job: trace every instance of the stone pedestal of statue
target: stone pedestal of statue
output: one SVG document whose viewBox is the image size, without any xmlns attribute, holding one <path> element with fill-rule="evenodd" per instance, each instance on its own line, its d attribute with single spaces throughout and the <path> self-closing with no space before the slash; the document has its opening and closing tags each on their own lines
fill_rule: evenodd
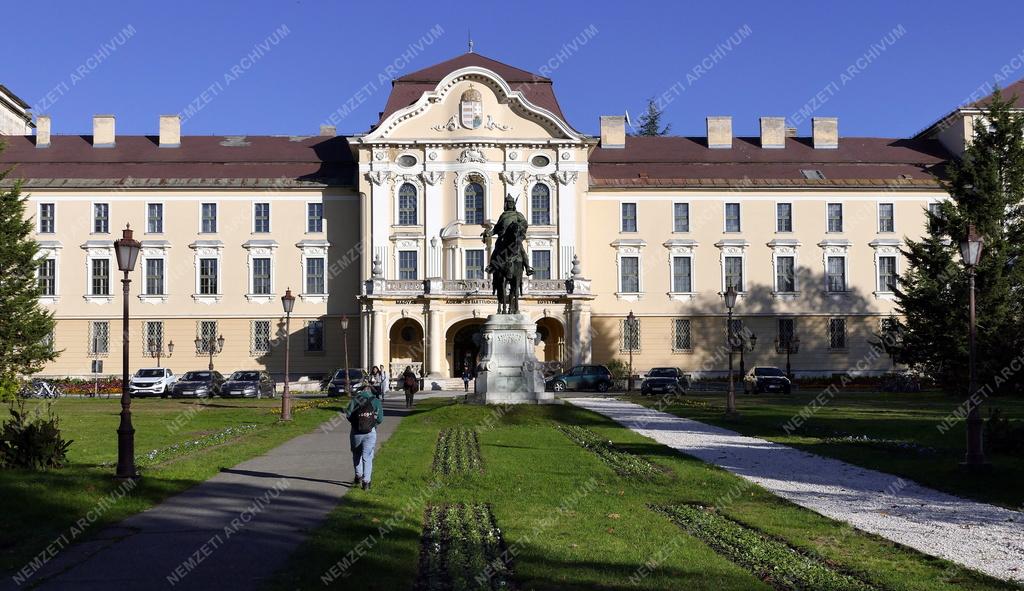
<svg viewBox="0 0 1024 591">
<path fill-rule="evenodd" d="M 480 335 L 481 348 L 473 401 L 486 404 L 525 404 L 552 403 L 555 399 L 553 393 L 546 392 L 542 364 L 536 360 L 534 350 L 538 340 L 536 323 L 524 314 L 498 314 L 489 316 Z"/>
</svg>

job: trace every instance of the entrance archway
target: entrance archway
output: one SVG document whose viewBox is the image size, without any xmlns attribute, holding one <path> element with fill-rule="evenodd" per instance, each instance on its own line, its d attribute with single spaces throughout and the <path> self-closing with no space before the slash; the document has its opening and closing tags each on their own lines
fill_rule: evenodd
<svg viewBox="0 0 1024 591">
<path fill-rule="evenodd" d="M 556 373 L 565 366 L 565 332 L 561 322 L 557 318 L 546 317 L 537 320 L 537 331 L 540 336 L 540 341 L 536 347 L 535 354 L 538 361 L 545 362 L 545 373 Z"/>
<path fill-rule="evenodd" d="M 424 331 L 422 325 L 416 320 L 409 318 L 401 318 L 392 325 L 389 336 L 389 359 L 390 363 L 387 369 L 391 376 L 396 376 L 408 366 L 412 366 L 418 376 L 423 364 L 423 347 Z"/>
<path fill-rule="evenodd" d="M 476 341 L 476 335 L 480 334 L 484 323 L 484 319 L 467 319 L 456 323 L 449 328 L 447 336 L 447 344 L 449 371 L 451 377 L 461 377 L 464 365 L 468 364 L 471 368 L 475 368 L 478 358 L 480 348 Z"/>
</svg>

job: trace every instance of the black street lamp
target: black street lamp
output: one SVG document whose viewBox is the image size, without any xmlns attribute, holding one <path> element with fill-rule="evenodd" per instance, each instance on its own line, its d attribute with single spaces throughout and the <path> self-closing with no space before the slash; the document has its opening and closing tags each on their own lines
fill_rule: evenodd
<svg viewBox="0 0 1024 591">
<path fill-rule="evenodd" d="M 205 338 L 198 336 L 194 340 L 197 352 L 202 352 L 204 346 L 209 357 L 208 370 L 213 371 L 214 369 L 213 356 L 222 352 L 225 340 L 222 334 L 215 339 L 212 334 Z"/>
<path fill-rule="evenodd" d="M 157 360 L 157 368 L 161 367 L 160 361 L 163 354 L 162 339 L 155 337 L 150 337 L 148 344 L 147 351 L 150 357 L 155 357 Z M 172 357 L 174 348 L 174 344 L 171 340 L 167 345 L 167 352 L 166 357 Z"/>
<path fill-rule="evenodd" d="M 118 459 L 116 471 L 117 478 L 132 479 L 138 478 L 134 458 L 134 430 L 131 417 L 131 398 L 129 392 L 129 298 L 130 279 L 129 275 L 134 269 L 142 245 L 133 238 L 133 232 L 127 224 L 121 239 L 114 241 L 114 247 L 119 270 L 124 274 L 122 281 L 123 289 L 122 364 L 122 386 L 120 423 L 118 429 Z"/>
<path fill-rule="evenodd" d="M 341 319 L 341 325 L 343 334 L 344 348 L 345 374 L 345 385 L 347 394 L 351 394 L 349 370 L 349 360 L 348 339 L 347 334 L 349 323 L 347 316 L 343 315 Z"/>
<path fill-rule="evenodd" d="M 983 447 L 983 427 L 980 411 L 981 399 L 973 400 L 977 393 L 976 358 L 976 320 L 975 283 L 976 267 L 979 263 L 984 241 L 982 236 L 977 233 L 975 226 L 971 223 L 966 237 L 960 242 L 960 252 L 969 277 L 969 370 L 967 432 L 967 450 L 964 465 L 970 469 L 981 469 L 987 467 Z"/>
<path fill-rule="evenodd" d="M 294 308 L 295 298 L 288 287 L 285 294 L 281 298 L 283 309 L 286 315 L 285 340 L 286 344 L 285 353 L 285 378 L 281 404 L 281 421 L 291 421 L 290 388 L 290 316 Z"/>
<path fill-rule="evenodd" d="M 627 343 L 629 356 L 629 366 L 627 380 L 627 391 L 632 392 L 633 388 L 633 352 L 636 345 L 637 320 L 632 310 L 631 310 L 626 318 Z"/>
<path fill-rule="evenodd" d="M 733 368 L 734 337 L 733 330 L 732 314 L 738 295 L 733 285 L 728 285 L 724 295 L 725 304 L 727 308 L 727 343 L 729 351 L 729 377 L 726 412 L 726 416 L 736 416 L 735 391 Z"/>
<path fill-rule="evenodd" d="M 748 337 L 745 330 L 739 335 L 737 335 L 737 348 L 740 354 L 740 375 L 743 382 L 744 393 L 747 393 L 747 384 L 745 378 L 745 351 L 754 351 L 758 337 L 752 332 Z"/>
<path fill-rule="evenodd" d="M 790 333 L 785 335 L 780 334 L 775 340 L 775 345 L 777 353 L 786 353 L 786 375 L 792 382 L 793 378 L 791 367 L 791 355 L 799 352 L 800 341 L 799 336 Z"/>
</svg>

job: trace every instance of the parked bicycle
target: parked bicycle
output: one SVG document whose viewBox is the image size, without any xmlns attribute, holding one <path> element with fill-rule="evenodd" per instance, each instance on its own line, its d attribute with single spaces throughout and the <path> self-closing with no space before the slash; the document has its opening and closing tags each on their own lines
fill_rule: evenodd
<svg viewBox="0 0 1024 591">
<path fill-rule="evenodd" d="M 33 379 L 31 382 L 24 384 L 19 392 L 20 398 L 30 398 L 53 399 L 64 396 L 59 387 L 51 384 L 45 380 L 39 379 Z"/>
</svg>

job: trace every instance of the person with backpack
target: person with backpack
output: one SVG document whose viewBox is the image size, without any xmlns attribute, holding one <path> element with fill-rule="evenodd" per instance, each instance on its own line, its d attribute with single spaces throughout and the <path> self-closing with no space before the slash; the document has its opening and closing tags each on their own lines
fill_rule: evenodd
<svg viewBox="0 0 1024 591">
<path fill-rule="evenodd" d="M 410 365 L 406 367 L 402 375 L 403 385 L 406 401 L 406 408 L 413 408 L 413 398 L 415 393 L 418 389 L 418 380 Z"/>
<path fill-rule="evenodd" d="M 353 462 L 355 471 L 354 480 L 354 486 L 361 485 L 363 490 L 369 490 L 371 486 L 373 461 L 377 436 L 376 426 L 382 423 L 384 415 L 381 401 L 375 395 L 370 387 L 365 387 L 353 396 L 345 410 L 345 414 L 351 424 L 350 439 L 350 446 L 353 456 Z"/>
<path fill-rule="evenodd" d="M 473 374 L 468 364 L 464 364 L 464 369 L 462 375 L 462 379 L 464 383 L 464 390 L 468 393 L 468 387 L 469 383 L 473 378 Z"/>
</svg>

